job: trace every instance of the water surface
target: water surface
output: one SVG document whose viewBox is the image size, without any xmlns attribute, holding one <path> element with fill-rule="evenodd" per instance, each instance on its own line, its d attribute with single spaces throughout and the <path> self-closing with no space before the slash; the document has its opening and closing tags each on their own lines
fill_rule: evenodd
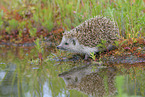
<svg viewBox="0 0 145 97">
<path fill-rule="evenodd" d="M 38 57 L 38 51 L 33 47 L 1 47 L 0 50 L 0 97 L 104 97 L 109 97 L 107 96 L 114 97 L 145 97 L 145 70 L 144 63 L 137 63 L 133 65 L 131 64 L 117 64 L 104 66 L 99 66 L 95 64 L 87 63 L 83 61 L 61 61 L 53 60 L 49 55 L 55 52 L 53 48 L 46 48 L 43 55 L 44 60 L 40 66 L 40 64 L 37 59 Z"/>
</svg>

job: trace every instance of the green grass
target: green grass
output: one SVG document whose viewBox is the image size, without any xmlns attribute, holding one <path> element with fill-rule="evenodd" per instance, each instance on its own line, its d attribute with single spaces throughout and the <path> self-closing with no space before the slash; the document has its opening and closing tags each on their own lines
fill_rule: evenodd
<svg viewBox="0 0 145 97">
<path fill-rule="evenodd" d="M 15 0 L 8 1 L 2 0 L 2 4 L 7 8 L 9 7 L 8 11 L 10 12 L 13 11 L 17 12 L 22 16 L 24 21 L 27 20 L 34 20 L 36 22 L 35 27 L 37 28 L 41 26 L 37 24 L 41 24 L 44 27 L 50 31 L 54 28 L 59 27 L 63 27 L 67 30 L 69 30 L 78 25 L 87 19 L 88 19 L 97 15 L 105 16 L 112 19 L 112 20 L 116 21 L 119 27 L 121 35 L 126 38 L 135 38 L 139 36 L 145 36 L 145 15 L 144 11 L 145 3 L 141 0 L 135 0 L 135 2 L 132 0 L 89 0 L 91 1 L 85 0 L 41 0 L 41 2 L 38 0 L 25 1 Z M 11 29 L 15 29 L 16 26 L 17 28 L 17 20 L 14 21 L 12 16 L 11 19 L 7 19 L 7 20 L 10 24 L 10 26 L 6 29 L 10 30 Z M 26 13 L 31 13 L 32 15 L 30 18 L 26 17 Z M 31 30 L 33 30 L 34 25 L 33 24 L 29 24 Z M 4 23 L 2 21 L 0 18 L 0 23 Z M 21 26 L 19 23 L 18 27 Z M 1 13 L 3 11 L 1 10 L 0 10 Z M 26 26 L 27 25 L 23 26 L 26 27 Z M 30 34 L 33 35 L 33 34 L 34 33 Z M 15 23 L 14 25 L 12 24 Z"/>
</svg>

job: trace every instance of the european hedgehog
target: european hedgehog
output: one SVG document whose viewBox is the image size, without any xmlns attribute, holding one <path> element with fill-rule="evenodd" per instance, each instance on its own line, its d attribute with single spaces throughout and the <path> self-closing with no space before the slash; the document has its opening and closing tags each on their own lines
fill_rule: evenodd
<svg viewBox="0 0 145 97">
<path fill-rule="evenodd" d="M 101 48 L 96 45 L 101 44 L 102 44 L 102 40 L 105 40 L 105 45 L 109 50 L 112 49 L 114 40 L 118 39 L 119 31 L 118 26 L 114 23 L 116 22 L 110 21 L 112 20 L 106 18 L 106 17 L 97 16 L 95 17 L 90 19 L 84 22 L 78 26 L 73 29 L 69 31 L 65 31 L 63 34 L 62 40 L 60 44 L 60 45 L 57 46 L 58 49 L 64 50 L 77 53 L 84 54 L 86 55 L 85 58 L 89 56 L 91 52 L 98 52 L 106 50 L 104 49 L 106 48 Z"/>
</svg>

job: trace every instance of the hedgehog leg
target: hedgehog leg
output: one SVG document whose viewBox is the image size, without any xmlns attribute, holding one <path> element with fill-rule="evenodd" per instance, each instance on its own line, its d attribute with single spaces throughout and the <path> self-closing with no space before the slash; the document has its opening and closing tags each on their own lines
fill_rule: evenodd
<svg viewBox="0 0 145 97">
<path fill-rule="evenodd" d="M 85 54 L 85 58 L 83 59 L 87 60 L 89 56 L 87 55 L 89 54 Z"/>
<path fill-rule="evenodd" d="M 113 45 L 109 45 L 107 48 L 107 50 L 111 51 L 112 50 L 117 49 L 117 47 Z"/>
</svg>

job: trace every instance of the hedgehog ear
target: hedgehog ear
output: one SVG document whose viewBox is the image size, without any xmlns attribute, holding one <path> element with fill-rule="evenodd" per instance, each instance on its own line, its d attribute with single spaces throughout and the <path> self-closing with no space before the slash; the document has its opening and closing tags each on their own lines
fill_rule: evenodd
<svg viewBox="0 0 145 97">
<path fill-rule="evenodd" d="M 73 39 L 72 41 L 74 45 L 76 45 L 76 41 Z"/>
</svg>

